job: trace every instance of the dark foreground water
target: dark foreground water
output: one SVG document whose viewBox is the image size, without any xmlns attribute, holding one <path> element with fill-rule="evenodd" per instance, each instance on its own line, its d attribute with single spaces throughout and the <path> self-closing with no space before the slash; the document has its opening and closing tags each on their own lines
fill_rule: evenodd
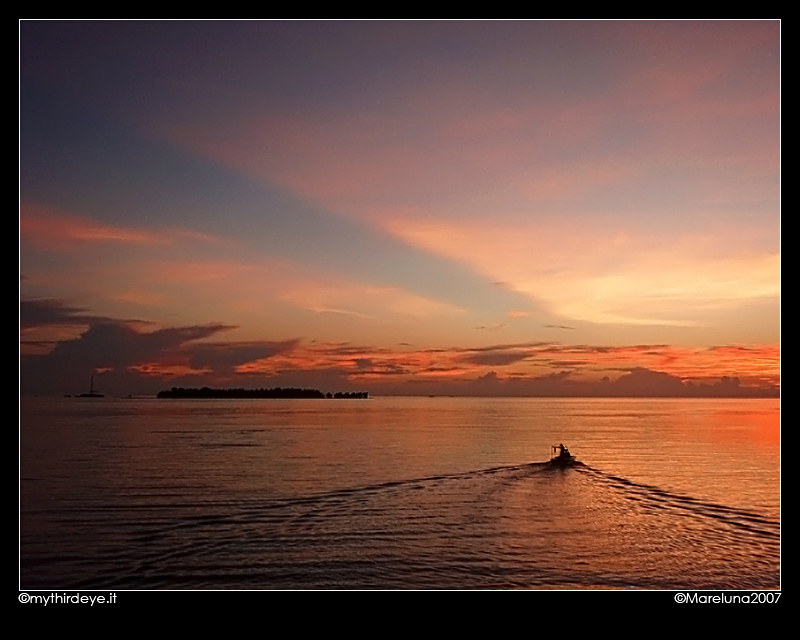
<svg viewBox="0 0 800 640">
<path fill-rule="evenodd" d="M 76 399 L 24 399 L 21 408 L 21 510 L 20 587 L 27 589 L 780 589 L 780 408 L 777 400 L 696 400 L 379 398 L 367 400 L 136 400 Z M 582 463 L 565 470 L 541 464 L 559 441 L 567 444 Z"/>
</svg>

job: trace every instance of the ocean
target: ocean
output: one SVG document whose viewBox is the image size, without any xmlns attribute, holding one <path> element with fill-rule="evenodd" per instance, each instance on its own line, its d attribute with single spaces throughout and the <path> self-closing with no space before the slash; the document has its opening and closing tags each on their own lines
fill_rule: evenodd
<svg viewBox="0 0 800 640">
<path fill-rule="evenodd" d="M 31 590 L 721 590 L 780 589 L 780 400 L 767 399 L 610 399 L 373 397 L 368 399 L 284 400 L 196 400 L 88 398 L 20 399 L 20 589 Z M 562 469 L 544 464 L 557 444 L 567 445 L 579 464 Z"/>
</svg>

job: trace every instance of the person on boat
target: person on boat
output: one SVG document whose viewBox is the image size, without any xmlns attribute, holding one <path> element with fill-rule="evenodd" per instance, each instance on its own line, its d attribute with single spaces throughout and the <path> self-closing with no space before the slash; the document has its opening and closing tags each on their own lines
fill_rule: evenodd
<svg viewBox="0 0 800 640">
<path fill-rule="evenodd" d="M 558 458 L 562 459 L 569 458 L 570 454 L 566 446 L 562 443 L 553 448 L 559 451 L 559 453 Z"/>
</svg>

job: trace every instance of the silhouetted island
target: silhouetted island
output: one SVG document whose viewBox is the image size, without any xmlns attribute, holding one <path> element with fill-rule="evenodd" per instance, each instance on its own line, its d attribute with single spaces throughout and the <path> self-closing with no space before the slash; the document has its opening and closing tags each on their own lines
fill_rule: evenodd
<svg viewBox="0 0 800 640">
<path fill-rule="evenodd" d="M 241 388 L 229 389 L 214 389 L 206 387 L 200 388 L 182 388 L 174 387 L 168 391 L 162 391 L 157 394 L 157 398 L 180 398 L 185 399 L 198 398 L 259 399 L 263 398 L 274 399 L 313 399 L 317 398 L 356 399 L 363 399 L 368 398 L 368 392 L 341 392 L 324 394 L 320 391 L 315 389 L 282 388 L 264 389 L 245 389 Z"/>
</svg>

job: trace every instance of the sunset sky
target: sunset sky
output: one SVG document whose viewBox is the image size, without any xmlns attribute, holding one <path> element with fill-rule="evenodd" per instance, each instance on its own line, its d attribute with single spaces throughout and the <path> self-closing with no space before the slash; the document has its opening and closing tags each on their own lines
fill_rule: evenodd
<svg viewBox="0 0 800 640">
<path fill-rule="evenodd" d="M 136 22 L 20 22 L 20 341 L 22 393 L 59 394 L 86 392 L 91 374 L 99 390 L 112 395 L 147 394 L 174 386 L 259 387 L 300 386 L 332 391 L 521 395 L 683 393 L 689 387 L 734 394 L 780 386 L 780 23 L 776 21 L 646 22 Z"/>
</svg>

